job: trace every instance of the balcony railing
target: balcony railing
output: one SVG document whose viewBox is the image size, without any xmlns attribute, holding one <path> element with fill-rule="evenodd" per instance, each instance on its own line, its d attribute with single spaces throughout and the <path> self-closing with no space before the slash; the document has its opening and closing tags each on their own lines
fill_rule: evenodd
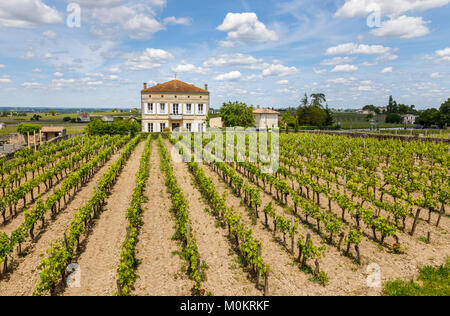
<svg viewBox="0 0 450 316">
<path fill-rule="evenodd" d="M 178 120 L 182 120 L 183 119 L 183 115 L 179 114 L 171 114 L 169 117 L 170 120 L 174 120 L 174 121 Z"/>
</svg>

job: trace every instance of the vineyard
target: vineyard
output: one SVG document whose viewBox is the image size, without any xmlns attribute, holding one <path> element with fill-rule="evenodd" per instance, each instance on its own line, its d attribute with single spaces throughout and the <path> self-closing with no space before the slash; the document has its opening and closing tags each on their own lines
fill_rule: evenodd
<svg viewBox="0 0 450 316">
<path fill-rule="evenodd" d="M 235 158 L 224 163 L 221 151 L 212 145 L 216 140 L 213 136 L 202 140 L 199 152 L 191 152 L 190 148 L 198 141 L 194 135 L 140 135 L 134 136 L 80 136 L 54 144 L 43 145 L 38 151 L 26 149 L 16 153 L 14 159 L 0 161 L 0 295 L 73 296 L 84 295 L 153 296 L 170 295 L 218 296 L 383 295 L 382 285 L 372 282 L 379 274 L 380 281 L 413 279 L 418 275 L 420 266 L 445 264 L 450 256 L 450 187 L 449 182 L 450 144 L 313 134 L 279 134 L 279 149 L 253 155 L 249 135 L 241 141 L 237 135 L 223 136 L 223 148 Z M 277 167 L 268 173 L 268 157 L 277 153 L 279 158 Z M 255 135 L 260 142 L 263 135 Z"/>
</svg>

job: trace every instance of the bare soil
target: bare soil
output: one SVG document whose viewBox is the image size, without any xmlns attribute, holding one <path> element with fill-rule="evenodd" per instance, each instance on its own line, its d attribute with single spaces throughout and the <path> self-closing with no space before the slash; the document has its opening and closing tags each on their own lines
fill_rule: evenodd
<svg viewBox="0 0 450 316">
<path fill-rule="evenodd" d="M 0 296 L 27 296 L 32 295 L 33 290 L 39 279 L 39 266 L 43 256 L 54 240 L 61 238 L 68 227 L 74 215 L 89 199 L 95 186 L 97 179 L 100 179 L 110 166 L 119 156 L 121 151 L 115 153 L 111 158 L 97 173 L 92 180 L 79 191 L 73 200 L 68 203 L 67 207 L 60 212 L 54 221 L 47 223 L 48 226 L 35 238 L 34 242 L 24 246 L 25 256 L 17 258 L 11 263 L 9 275 L 2 275 L 0 282 Z"/>
<path fill-rule="evenodd" d="M 137 271 L 138 278 L 135 284 L 135 290 L 132 294 L 136 296 L 183 296 L 190 295 L 190 291 L 192 284 L 185 273 L 181 272 L 183 262 L 175 252 L 180 250 L 179 246 L 172 238 L 175 232 L 174 227 L 174 219 L 170 211 L 171 205 L 170 197 L 166 191 L 165 181 L 163 173 L 161 170 L 161 163 L 157 143 L 153 142 L 150 160 L 150 177 L 145 192 L 145 196 L 149 199 L 143 207 L 144 211 L 143 220 L 144 224 L 139 237 L 136 252 L 136 256 L 140 262 Z"/>
<path fill-rule="evenodd" d="M 204 209 L 209 209 L 207 204 L 203 202 L 201 194 L 195 186 L 195 181 L 189 172 L 187 164 L 183 163 L 173 163 L 174 173 L 179 184 L 189 204 L 189 213 L 194 234 L 202 261 L 206 263 L 208 267 L 207 272 L 207 279 L 203 284 L 206 291 L 214 295 L 221 296 L 256 296 L 262 294 L 260 290 L 256 289 L 256 285 L 248 279 L 248 275 L 244 273 L 240 266 L 237 254 L 232 251 L 231 244 L 228 240 L 228 235 L 226 230 L 218 226 L 214 217 Z"/>
<path fill-rule="evenodd" d="M 111 192 L 111 194 L 106 200 L 106 205 L 104 209 L 92 230 L 92 232 L 87 239 L 85 249 L 76 262 L 79 266 L 81 273 L 81 287 L 67 287 L 63 295 L 66 296 L 107 296 L 114 295 L 117 290 L 116 279 L 117 281 L 117 269 L 119 264 L 121 251 L 120 247 L 126 236 L 126 231 L 128 224 L 126 217 L 126 212 L 130 205 L 133 191 L 136 185 L 136 174 L 139 168 L 141 156 L 145 146 L 145 142 L 143 140 L 134 150 L 119 176 Z"/>
</svg>

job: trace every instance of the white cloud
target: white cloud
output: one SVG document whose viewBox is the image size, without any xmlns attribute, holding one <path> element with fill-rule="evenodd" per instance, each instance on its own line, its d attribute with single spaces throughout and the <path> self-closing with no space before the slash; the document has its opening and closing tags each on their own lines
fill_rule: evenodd
<svg viewBox="0 0 450 316">
<path fill-rule="evenodd" d="M 4 69 L 6 66 L 4 64 L 0 64 L 0 69 Z"/>
<path fill-rule="evenodd" d="M 55 72 L 53 75 L 53 76 L 58 77 L 62 77 L 65 75 L 63 73 L 59 72 Z"/>
<path fill-rule="evenodd" d="M 219 41 L 218 43 L 220 44 L 218 45 L 224 48 L 230 48 L 234 47 L 234 43 L 231 41 Z"/>
<path fill-rule="evenodd" d="M 201 73 L 201 74 L 205 73 L 205 69 L 203 69 L 202 67 L 198 67 L 194 66 L 196 65 L 183 63 L 184 64 L 180 64 L 175 67 L 172 68 L 172 71 L 178 73 Z"/>
<path fill-rule="evenodd" d="M 437 50 L 436 53 L 442 60 L 446 61 L 450 61 L 450 48 L 446 48 L 442 50 Z"/>
<path fill-rule="evenodd" d="M 358 91 L 373 91 L 374 89 L 373 87 L 369 86 L 359 86 L 358 89 Z"/>
<path fill-rule="evenodd" d="M 138 40 L 149 40 L 153 34 L 164 29 L 164 26 L 153 17 L 142 13 L 146 10 L 137 7 L 122 6 L 124 5 L 110 8 L 101 7 L 93 9 L 91 13 L 91 19 L 97 22 L 91 29 L 91 33 L 102 38 L 116 38 L 119 30 L 123 29 L 131 39 Z"/>
<path fill-rule="evenodd" d="M 354 65 L 346 64 L 342 65 L 338 65 L 334 67 L 336 68 L 330 71 L 334 73 L 337 72 L 354 72 L 358 70 L 358 67 Z"/>
<path fill-rule="evenodd" d="M 422 17 L 409 17 L 404 15 L 402 16 L 382 22 L 380 27 L 373 29 L 370 33 L 373 35 L 381 37 L 400 38 L 407 39 L 419 37 L 424 36 L 430 33 L 430 31 L 426 25 L 430 22 L 424 21 Z"/>
<path fill-rule="evenodd" d="M 238 54 L 223 54 L 216 57 L 212 57 L 203 63 L 203 66 L 207 68 L 214 67 L 239 67 L 249 69 L 261 69 L 264 67 L 262 59 L 256 59 L 254 56 L 237 53 Z"/>
<path fill-rule="evenodd" d="M 345 78 L 337 78 L 333 79 L 328 79 L 327 82 L 337 84 L 349 84 L 350 82 L 350 80 Z"/>
<path fill-rule="evenodd" d="M 327 73 L 327 70 L 325 69 L 319 69 L 313 68 L 314 73 L 319 75 Z"/>
<path fill-rule="evenodd" d="M 158 21 L 151 17 L 149 17 L 143 14 L 138 14 L 124 24 L 124 29 L 128 34 L 131 39 L 138 40 L 147 40 L 151 38 L 152 34 L 160 31 L 164 29 L 164 28 Z"/>
<path fill-rule="evenodd" d="M 348 63 L 353 61 L 354 59 L 355 58 L 347 57 L 335 57 L 331 59 L 326 59 L 321 61 L 320 65 L 323 66 L 331 66 Z"/>
<path fill-rule="evenodd" d="M 42 73 L 42 70 L 38 68 L 36 68 L 31 70 L 33 71 L 31 72 L 36 73 Z"/>
<path fill-rule="evenodd" d="M 40 0 L 16 0 L 12 1 L 0 1 L 0 27 L 27 28 L 34 28 L 42 25 L 63 23 L 63 17 L 57 10 L 46 5 Z"/>
<path fill-rule="evenodd" d="M 77 0 L 76 3 L 83 7 L 87 7 L 92 8 L 97 7 L 109 7 L 116 6 L 124 2 L 124 0 L 96 0 L 94 1 L 90 0 Z M 73 0 L 66 0 L 67 3 L 73 2 Z"/>
<path fill-rule="evenodd" d="M 242 75 L 239 71 L 232 71 L 232 72 L 221 74 L 213 78 L 213 80 L 218 81 L 234 81 L 239 79 L 243 76 Z"/>
<path fill-rule="evenodd" d="M 382 73 L 392 73 L 393 69 L 393 67 L 386 67 L 388 68 L 384 68 L 381 72 Z"/>
<path fill-rule="evenodd" d="M 114 66 L 109 68 L 108 67 L 107 72 L 111 73 L 115 73 L 116 74 L 121 73 L 121 71 L 120 67 L 116 66 Z"/>
<path fill-rule="evenodd" d="M 0 78 L 0 84 L 11 83 L 13 82 L 9 79 L 7 78 L 6 78 Z"/>
<path fill-rule="evenodd" d="M 450 0 L 346 0 L 345 4 L 337 11 L 335 15 L 342 18 L 352 18 L 358 16 L 367 16 L 379 8 L 384 15 L 398 15 L 410 11 L 422 11 L 443 6 L 450 3 Z"/>
<path fill-rule="evenodd" d="M 26 60 L 30 60 L 35 58 L 35 54 L 33 52 L 29 51 L 27 51 L 25 55 L 21 56 L 21 58 Z"/>
<path fill-rule="evenodd" d="M 41 84 L 36 82 L 25 82 L 21 85 L 26 88 L 41 87 Z"/>
<path fill-rule="evenodd" d="M 263 70 L 262 75 L 265 77 L 273 76 L 280 77 L 294 75 L 298 74 L 300 71 L 295 67 L 289 67 L 279 64 L 272 64 L 265 69 Z"/>
<path fill-rule="evenodd" d="M 281 85 L 288 85 L 289 84 L 289 80 L 280 80 L 276 82 L 278 83 L 276 84 Z"/>
<path fill-rule="evenodd" d="M 439 79 L 443 77 L 443 74 L 438 72 L 434 73 L 433 73 L 429 76 L 433 79 Z"/>
<path fill-rule="evenodd" d="M 172 16 L 164 19 L 164 24 L 169 25 L 190 25 L 192 24 L 192 20 L 191 18 L 187 18 L 185 17 L 179 18 Z"/>
<path fill-rule="evenodd" d="M 50 31 L 45 31 L 43 34 L 43 36 L 49 39 L 56 39 L 57 37 L 57 33 L 53 31 L 52 31 L 48 30 Z"/>
<path fill-rule="evenodd" d="M 384 61 L 392 61 L 398 59 L 399 56 L 394 54 L 389 53 L 377 57 L 375 60 L 376 63 Z"/>
<path fill-rule="evenodd" d="M 227 32 L 228 34 L 228 39 L 238 40 L 245 42 L 261 42 L 274 41 L 278 40 L 278 36 L 276 32 L 268 29 L 263 23 L 259 21 L 257 15 L 252 12 L 247 12 L 245 13 L 228 13 L 225 18 L 222 24 L 216 28 L 220 31 Z"/>
<path fill-rule="evenodd" d="M 365 54 L 385 54 L 391 51 L 391 48 L 380 45 L 371 45 L 351 43 L 348 43 L 328 48 L 325 55 L 344 55 Z"/>
<path fill-rule="evenodd" d="M 130 70 L 147 70 L 159 67 L 174 58 L 172 54 L 166 51 L 159 49 L 147 48 L 143 54 L 139 55 L 131 54 L 130 58 L 125 62 L 125 66 Z"/>
</svg>

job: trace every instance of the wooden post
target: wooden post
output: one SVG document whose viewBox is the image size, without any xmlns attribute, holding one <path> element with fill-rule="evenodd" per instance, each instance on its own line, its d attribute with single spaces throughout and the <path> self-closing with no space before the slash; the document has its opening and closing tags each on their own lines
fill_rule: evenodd
<svg viewBox="0 0 450 316">
<path fill-rule="evenodd" d="M 418 220 L 420 215 L 421 210 L 419 207 L 416 213 L 416 216 L 415 216 L 411 232 L 410 233 L 411 236 L 413 236 L 415 232 Z"/>
<path fill-rule="evenodd" d="M 34 149 L 36 153 L 37 150 L 37 144 L 36 135 L 36 131 L 33 131 L 33 135 Z"/>
<path fill-rule="evenodd" d="M 427 243 L 430 244 L 431 242 L 431 232 L 428 232 L 427 235 Z"/>
<path fill-rule="evenodd" d="M 27 141 L 28 149 L 30 149 L 30 136 L 28 131 L 27 133 Z"/>
<path fill-rule="evenodd" d="M 269 271 L 266 271 L 265 275 L 264 290 L 264 296 L 268 296 L 269 294 L 269 280 L 268 282 L 269 275 Z"/>
<path fill-rule="evenodd" d="M 119 279 L 118 281 L 118 278 L 116 282 L 119 296 L 120 296 L 124 295 L 122 293 L 122 289 Z"/>
<path fill-rule="evenodd" d="M 436 225 L 436 227 L 440 227 L 439 226 L 441 220 L 441 218 L 445 213 L 445 207 L 444 203 L 442 203 L 440 213 L 439 211 L 439 215 Z"/>
</svg>

